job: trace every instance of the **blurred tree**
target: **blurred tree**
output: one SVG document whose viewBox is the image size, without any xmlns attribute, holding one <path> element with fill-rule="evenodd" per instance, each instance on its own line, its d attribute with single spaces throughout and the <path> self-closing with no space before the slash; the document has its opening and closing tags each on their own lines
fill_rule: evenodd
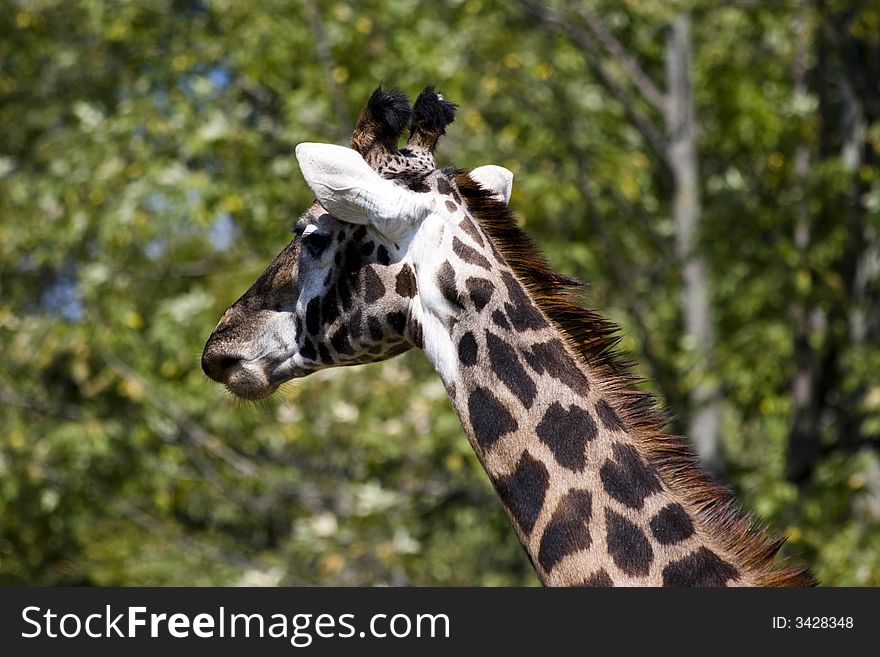
<svg viewBox="0 0 880 657">
<path fill-rule="evenodd" d="M 796 226 L 795 239 L 807 276 L 815 277 L 808 259 L 814 236 L 837 224 L 842 210 L 843 243 L 831 266 L 838 288 L 826 296 L 802 295 L 794 309 L 796 369 L 792 394 L 794 409 L 789 438 L 786 475 L 792 482 L 805 482 L 823 453 L 833 449 L 860 450 L 875 440 L 863 436 L 865 381 L 846 377 L 853 364 L 847 361 L 852 352 L 862 352 L 868 340 L 876 342 L 880 323 L 877 313 L 878 277 L 880 273 L 876 222 L 870 222 L 871 182 L 878 163 L 877 150 L 869 141 L 868 126 L 880 126 L 880 38 L 870 32 L 871 19 L 848 6 L 819 1 L 815 9 L 824 20 L 815 25 L 815 68 L 811 76 L 814 96 L 818 101 L 818 135 L 800 148 L 799 174 L 808 186 L 823 171 L 836 177 L 834 186 L 815 196 L 814 210 L 805 212 Z M 795 92 L 803 99 L 806 73 L 801 60 L 796 71 Z M 830 430 L 828 441 L 822 438 Z"/>
<path fill-rule="evenodd" d="M 591 72 L 599 79 L 610 95 L 620 102 L 628 118 L 654 153 L 661 167 L 672 176 L 671 212 L 675 225 L 675 265 L 682 275 L 680 306 L 684 330 L 681 342 L 689 354 L 687 371 L 677 374 L 683 383 L 672 383 L 673 374 L 664 375 L 661 380 L 687 391 L 687 403 L 678 407 L 690 417 L 681 430 L 688 435 L 706 467 L 716 473 L 724 470 L 719 441 L 720 408 L 717 385 L 713 378 L 715 332 L 709 297 L 709 267 L 698 244 L 701 208 L 696 140 L 699 130 L 693 99 L 691 73 L 693 63 L 690 18 L 686 12 L 671 16 L 665 53 L 667 89 L 664 93 L 607 27 L 597 12 L 586 3 L 569 3 L 565 12 L 556 11 L 549 4 L 520 0 L 520 5 L 543 24 L 568 36 L 581 51 Z M 646 352 L 653 353 L 648 332 L 641 330 Z M 665 129 L 652 117 L 652 113 L 665 116 Z M 623 72 L 624 82 L 609 69 L 612 65 Z M 623 288 L 625 275 L 622 271 L 616 277 Z M 637 304 L 629 304 L 630 312 L 638 312 Z M 639 317 L 638 326 L 645 326 L 645 320 Z M 654 365 L 657 375 L 661 369 Z"/>
</svg>

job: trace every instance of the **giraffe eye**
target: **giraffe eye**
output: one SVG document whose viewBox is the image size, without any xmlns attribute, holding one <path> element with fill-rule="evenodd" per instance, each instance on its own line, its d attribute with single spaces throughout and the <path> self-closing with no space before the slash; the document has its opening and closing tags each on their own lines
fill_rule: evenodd
<svg viewBox="0 0 880 657">
<path fill-rule="evenodd" d="M 331 241 L 331 236 L 321 233 L 316 230 L 303 232 L 302 242 L 306 247 L 311 255 L 317 258 L 326 250 Z"/>
</svg>

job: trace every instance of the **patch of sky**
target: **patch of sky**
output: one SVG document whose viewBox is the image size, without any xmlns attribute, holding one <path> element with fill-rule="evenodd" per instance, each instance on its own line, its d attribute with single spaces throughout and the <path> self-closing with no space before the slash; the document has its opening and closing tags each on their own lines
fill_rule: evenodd
<svg viewBox="0 0 880 657">
<path fill-rule="evenodd" d="M 221 212 L 216 217 L 209 229 L 209 237 L 212 247 L 217 251 L 224 251 L 230 248 L 237 235 L 237 229 L 234 221 L 230 213 L 226 212 Z"/>
<path fill-rule="evenodd" d="M 168 205 L 168 201 L 164 194 L 158 193 L 153 193 L 146 199 L 145 204 L 147 210 L 154 213 L 159 213 L 165 210 Z"/>
<path fill-rule="evenodd" d="M 167 240 L 159 238 L 158 239 L 150 240 L 144 247 L 144 252 L 148 259 L 155 261 L 164 255 L 168 248 Z"/>
<path fill-rule="evenodd" d="M 53 284 L 42 292 L 40 299 L 40 305 L 48 312 L 59 315 L 68 321 L 77 322 L 83 318 L 84 310 L 77 281 L 72 274 L 62 274 Z"/>
<path fill-rule="evenodd" d="M 183 74 L 179 80 L 179 85 L 182 91 L 189 96 L 204 100 L 211 100 L 217 97 L 230 84 L 232 77 L 228 68 L 223 65 L 216 65 L 212 66 L 197 66 Z"/>
<path fill-rule="evenodd" d="M 231 76 L 229 70 L 225 67 L 221 65 L 210 67 L 206 73 L 206 76 L 217 90 L 222 90 L 231 83 Z"/>
</svg>

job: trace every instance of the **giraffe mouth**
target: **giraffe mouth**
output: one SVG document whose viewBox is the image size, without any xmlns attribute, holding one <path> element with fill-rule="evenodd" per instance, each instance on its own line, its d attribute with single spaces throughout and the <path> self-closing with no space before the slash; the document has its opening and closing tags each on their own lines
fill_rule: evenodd
<svg viewBox="0 0 880 657">
<path fill-rule="evenodd" d="M 282 381 L 273 381 L 264 368 L 256 362 L 242 362 L 229 373 L 224 385 L 232 394 L 241 399 L 252 401 L 257 401 L 270 396 L 276 391 Z"/>
<path fill-rule="evenodd" d="M 279 385 L 272 385 L 266 388 L 259 389 L 253 388 L 235 386 L 227 384 L 226 388 L 235 396 L 242 400 L 251 401 L 258 401 L 267 398 L 277 391 Z"/>
<path fill-rule="evenodd" d="M 305 366 L 296 363 L 294 358 L 286 358 L 282 360 L 275 360 L 262 358 L 242 362 L 224 383 L 227 389 L 236 396 L 242 399 L 257 401 L 271 396 L 285 382 L 306 376 L 314 372 L 318 368 Z"/>
</svg>

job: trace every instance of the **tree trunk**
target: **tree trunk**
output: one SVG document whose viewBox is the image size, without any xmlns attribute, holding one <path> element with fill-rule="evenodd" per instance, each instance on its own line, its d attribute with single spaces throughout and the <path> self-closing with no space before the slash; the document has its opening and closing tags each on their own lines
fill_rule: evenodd
<svg viewBox="0 0 880 657">
<path fill-rule="evenodd" d="M 793 414 L 788 446 L 786 476 L 791 482 L 802 483 L 808 481 L 817 460 L 832 449 L 857 450 L 864 444 L 862 401 L 867 392 L 866 381 L 855 385 L 846 382 L 849 366 L 844 358 L 868 346 L 880 328 L 876 301 L 880 262 L 876 231 L 867 219 L 869 212 L 865 204 L 871 186 L 859 173 L 864 168 L 871 170 L 877 165 L 876 154 L 869 144 L 867 128 L 880 118 L 880 95 L 876 87 L 880 42 L 857 36 L 851 29 L 852 14 L 846 11 L 830 13 L 822 0 L 818 0 L 816 7 L 819 22 L 815 29 L 816 69 L 814 76 L 821 120 L 817 160 L 821 162 L 838 158 L 850 178 L 849 191 L 843 196 L 824 198 L 814 225 L 831 225 L 842 220 L 846 223 L 846 239 L 842 255 L 834 268 L 842 285 L 822 306 L 815 300 L 811 308 L 804 302 L 795 305 L 795 373 L 793 383 Z M 811 224 L 798 222 L 794 243 L 803 253 L 809 249 Z M 834 433 L 834 445 L 822 445 L 822 431 Z"/>
<path fill-rule="evenodd" d="M 810 305 L 806 298 L 798 298 L 792 304 L 789 311 L 793 324 L 793 356 L 795 370 L 792 381 L 792 424 L 789 432 L 786 465 L 786 477 L 795 483 L 806 478 L 819 452 L 819 433 L 823 403 L 820 383 L 824 369 L 822 350 L 812 343 L 811 336 L 826 333 L 826 311 L 817 305 Z M 796 28 L 796 48 L 792 71 L 795 102 L 801 102 L 807 98 L 807 31 L 804 19 L 801 15 Z M 801 262 L 805 263 L 812 242 L 813 224 L 806 194 L 796 210 L 793 240 Z M 816 81 L 820 103 L 824 103 L 823 121 L 819 157 L 827 155 L 828 134 L 827 111 L 826 58 L 824 50 L 820 45 L 817 55 Z M 796 148 L 794 156 L 795 184 L 806 190 L 810 166 L 810 146 L 802 141 Z"/>
<path fill-rule="evenodd" d="M 711 310 L 707 264 L 698 247 L 701 209 L 696 141 L 698 134 L 691 83 L 692 50 L 689 15 L 681 14 L 674 19 L 668 37 L 666 58 L 668 83 L 666 117 L 668 140 L 668 158 L 674 182 L 673 214 L 676 228 L 676 254 L 682 268 L 683 283 L 680 301 L 684 324 L 684 343 L 691 356 L 692 367 L 687 378 L 693 382 L 689 391 L 690 402 L 689 435 L 704 464 L 712 471 L 719 472 L 723 469 L 723 457 L 719 442 L 720 406 L 717 385 L 710 377 L 715 341 L 714 327 Z"/>
</svg>

